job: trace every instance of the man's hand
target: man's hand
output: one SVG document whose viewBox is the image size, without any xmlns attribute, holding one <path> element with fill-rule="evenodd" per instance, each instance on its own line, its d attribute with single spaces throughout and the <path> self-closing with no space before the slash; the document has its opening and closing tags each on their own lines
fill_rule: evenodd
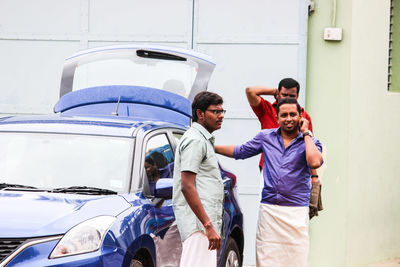
<svg viewBox="0 0 400 267">
<path fill-rule="evenodd" d="M 210 224 L 205 227 L 206 233 L 206 235 L 209 241 L 209 245 L 208 249 L 211 250 L 219 250 L 221 246 L 222 240 L 220 236 L 215 230 L 212 224 Z"/>
<path fill-rule="evenodd" d="M 319 180 L 319 178 L 317 177 L 312 177 L 311 179 L 313 184 L 318 182 Z"/>
<path fill-rule="evenodd" d="M 323 161 L 321 152 L 318 150 L 312 138 L 304 138 L 305 145 L 306 159 L 307 162 L 310 168 L 313 169 L 316 169 L 320 167 Z M 309 122 L 305 118 L 301 118 L 300 122 L 301 128 L 300 126 L 300 130 L 303 134 L 308 130 Z M 317 174 L 315 173 L 312 170 L 312 174 Z M 306 135 L 309 136 L 311 135 Z"/>
<path fill-rule="evenodd" d="M 301 133 L 304 133 L 309 130 L 309 121 L 303 117 L 300 120 L 300 129 Z"/>
</svg>

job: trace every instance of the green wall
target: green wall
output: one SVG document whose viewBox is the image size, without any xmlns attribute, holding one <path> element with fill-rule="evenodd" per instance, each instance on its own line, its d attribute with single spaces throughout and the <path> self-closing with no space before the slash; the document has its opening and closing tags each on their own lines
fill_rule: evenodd
<svg viewBox="0 0 400 267">
<path fill-rule="evenodd" d="M 400 72 L 400 17 L 400 1 L 396 0 L 394 0 L 393 21 L 392 34 L 393 32 L 392 39 L 392 46 L 394 49 L 394 53 L 392 53 L 392 73 L 396 74 Z M 391 85 L 390 90 L 394 92 L 400 92 L 400 75 L 392 75 L 391 80 Z"/>
<path fill-rule="evenodd" d="M 336 26 L 343 28 L 343 40 L 339 42 L 325 41 L 323 37 L 324 27 L 332 27 L 333 1 L 319 0 L 315 2 L 315 11 L 309 18 L 307 78 L 307 109 L 312 116 L 315 134 L 326 146 L 326 167 L 322 175 L 324 209 L 318 218 L 311 220 L 310 229 L 311 240 L 310 251 L 310 266 L 366 266 L 371 263 L 400 256 L 400 158 L 398 154 L 400 150 L 400 93 L 387 92 L 387 74 L 390 0 L 337 0 L 336 13 Z"/>
<path fill-rule="evenodd" d="M 325 146 L 326 154 L 324 166 L 326 168 L 321 177 L 323 185 L 322 197 L 325 210 L 321 212 L 319 217 L 311 220 L 310 229 L 310 266 L 345 266 L 346 243 L 346 224 L 347 220 L 345 207 L 347 202 L 348 176 L 348 162 L 349 154 L 347 149 L 349 141 L 348 133 L 349 129 L 348 115 L 349 111 L 349 86 L 350 62 L 349 58 L 350 50 L 350 41 L 344 28 L 344 40 L 340 42 L 327 42 L 323 40 L 324 27 L 331 27 L 332 15 L 332 5 L 325 0 L 315 2 L 315 10 L 309 18 L 307 80 L 307 90 L 306 107 L 312 116 L 315 134 Z M 345 8 L 338 5 L 336 19 L 337 25 L 351 25 L 349 18 L 351 7 Z"/>
</svg>

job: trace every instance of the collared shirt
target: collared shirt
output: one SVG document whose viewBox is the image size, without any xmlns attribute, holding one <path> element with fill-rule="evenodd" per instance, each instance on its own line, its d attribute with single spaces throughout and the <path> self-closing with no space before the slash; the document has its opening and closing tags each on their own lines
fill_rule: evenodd
<svg viewBox="0 0 400 267">
<path fill-rule="evenodd" d="M 188 204 L 181 190 L 181 171 L 188 171 L 196 173 L 196 180 L 195 185 L 202 204 L 206 212 L 217 232 L 221 234 L 223 210 L 224 189 L 220 171 L 214 149 L 214 142 L 215 138 L 200 124 L 194 122 L 189 130 L 185 132 L 180 141 L 175 157 L 173 196 L 173 208 L 175 215 L 178 228 L 183 242 L 191 234 L 197 231 L 205 231 L 203 226 Z"/>
<path fill-rule="evenodd" d="M 265 129 L 258 133 L 253 139 L 242 145 L 236 146 L 234 150 L 234 157 L 237 159 L 243 159 L 251 157 L 261 152 L 264 152 L 264 164 L 263 168 L 264 186 L 262 193 L 262 203 L 279 205 L 284 206 L 308 206 L 309 202 L 311 185 L 310 180 L 310 168 L 306 160 L 304 137 L 301 132 L 285 149 L 282 137 L 280 133 L 280 128 L 274 129 Z M 319 151 L 322 151 L 322 145 L 317 139 L 312 138 Z"/>
<path fill-rule="evenodd" d="M 276 101 L 272 104 L 261 97 L 260 96 L 261 101 L 258 105 L 254 107 L 252 105 L 251 107 L 254 113 L 255 113 L 259 120 L 261 124 L 261 129 L 269 129 L 278 128 L 279 126 L 277 119 L 276 109 L 277 103 Z M 312 126 L 311 118 L 304 109 L 305 108 L 301 107 L 302 116 L 309 121 L 309 130 L 313 131 Z M 259 164 L 260 170 L 261 168 L 262 170 L 264 158 L 263 160 L 263 155 L 262 153 L 261 158 Z"/>
</svg>

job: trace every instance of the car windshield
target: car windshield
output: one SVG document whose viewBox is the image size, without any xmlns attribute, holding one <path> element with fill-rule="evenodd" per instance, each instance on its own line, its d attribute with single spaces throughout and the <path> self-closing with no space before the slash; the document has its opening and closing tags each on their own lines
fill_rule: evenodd
<svg viewBox="0 0 400 267">
<path fill-rule="evenodd" d="M 173 59 L 163 60 L 155 58 L 140 57 L 133 53 L 128 51 L 124 52 L 117 51 L 114 55 L 111 51 L 105 55 L 93 56 L 77 65 L 74 73 L 72 90 L 74 91 L 89 87 L 113 85 L 130 85 L 150 87 L 164 90 L 178 94 L 187 97 L 189 94 L 197 74 L 197 64 L 189 60 L 175 60 Z"/>
<path fill-rule="evenodd" d="M 132 144 L 132 139 L 115 137 L 82 135 L 62 134 L 28 133 L 0 133 L 0 183 L 5 183 L 36 187 L 42 189 L 50 189 L 77 186 L 84 186 L 100 188 L 121 192 L 127 187 L 128 183 L 129 164 Z"/>
</svg>

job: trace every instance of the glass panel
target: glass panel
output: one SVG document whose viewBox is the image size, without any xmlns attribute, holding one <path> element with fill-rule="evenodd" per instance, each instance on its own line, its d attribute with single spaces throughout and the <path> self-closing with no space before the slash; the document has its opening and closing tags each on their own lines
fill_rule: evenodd
<svg viewBox="0 0 400 267">
<path fill-rule="evenodd" d="M 129 178 L 128 174 L 130 167 L 130 151 L 133 143 L 132 139 L 111 137 L 76 135 L 29 133 L 7 133 L 0 135 L 0 183 L 9 183 L 26 185 L 48 189 L 75 186 L 89 186 L 102 188 L 120 192 L 127 186 Z"/>
<path fill-rule="evenodd" d="M 174 159 L 174 155 L 169 142 L 165 134 L 161 134 L 153 137 L 149 140 L 146 147 L 145 166 L 146 173 L 150 183 L 152 181 L 156 182 L 160 178 L 173 178 Z"/>
<path fill-rule="evenodd" d="M 110 53 L 99 58 L 92 58 L 87 62 L 82 62 L 77 67 L 75 71 L 73 85 L 73 91 L 89 87 L 109 85 L 131 85 L 142 86 L 166 90 L 186 97 L 188 96 L 196 77 L 198 67 L 196 63 L 189 60 L 187 61 L 171 60 L 148 58 L 138 57 L 135 53 L 129 52 L 121 52 L 115 53 Z"/>
<path fill-rule="evenodd" d="M 183 134 L 184 133 L 173 133 L 173 135 L 177 143 L 178 143 L 181 138 L 182 138 Z"/>
</svg>

